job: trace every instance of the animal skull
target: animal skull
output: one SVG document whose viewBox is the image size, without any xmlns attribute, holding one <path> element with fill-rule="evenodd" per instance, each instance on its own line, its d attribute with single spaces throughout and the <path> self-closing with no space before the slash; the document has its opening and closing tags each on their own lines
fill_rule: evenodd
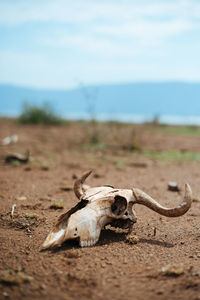
<svg viewBox="0 0 200 300">
<path fill-rule="evenodd" d="M 137 204 L 141 204 L 149 208 L 162 215 L 169 217 L 177 217 L 186 213 L 191 206 L 192 200 L 192 192 L 189 184 L 185 184 L 185 193 L 184 200 L 177 208 L 168 208 L 164 207 L 144 192 L 138 189 L 116 189 L 111 186 L 90 187 L 84 184 L 85 180 L 91 174 L 91 170 L 82 176 L 81 178 L 76 180 L 74 186 L 74 192 L 79 200 L 78 204 L 65 213 L 60 216 L 57 222 L 47 237 L 43 245 L 43 249 L 59 247 L 65 240 L 72 239 L 78 239 L 81 247 L 92 246 L 96 244 L 99 239 L 101 230 L 105 225 L 110 224 L 116 227 L 131 228 L 136 221 L 136 215 L 133 209 L 133 205 Z"/>
</svg>

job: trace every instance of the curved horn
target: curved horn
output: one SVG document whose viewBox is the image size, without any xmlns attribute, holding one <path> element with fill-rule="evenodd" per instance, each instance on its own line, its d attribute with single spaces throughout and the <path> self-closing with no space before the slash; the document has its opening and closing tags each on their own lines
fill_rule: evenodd
<svg viewBox="0 0 200 300">
<path fill-rule="evenodd" d="M 83 188 L 82 186 L 87 177 L 92 173 L 92 170 L 89 171 L 83 174 L 81 178 L 76 180 L 74 184 L 74 192 L 78 199 L 80 199 L 83 194 L 84 194 Z"/>
<path fill-rule="evenodd" d="M 169 217 L 176 217 L 180 216 L 184 214 L 188 211 L 191 206 L 192 202 L 192 191 L 189 185 L 190 184 L 185 184 L 185 193 L 184 200 L 178 207 L 174 208 L 168 208 L 164 207 L 148 195 L 142 191 L 138 189 L 133 189 L 133 195 L 136 199 L 135 203 L 141 204 L 148 207 L 149 208 L 162 215 Z"/>
</svg>

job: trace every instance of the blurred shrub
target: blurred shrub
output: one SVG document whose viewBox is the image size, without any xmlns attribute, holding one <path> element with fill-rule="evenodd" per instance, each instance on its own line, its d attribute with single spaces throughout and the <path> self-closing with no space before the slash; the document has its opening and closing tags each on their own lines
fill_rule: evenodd
<svg viewBox="0 0 200 300">
<path fill-rule="evenodd" d="M 59 125 L 64 123 L 64 120 L 60 117 L 54 112 L 52 107 L 47 103 L 43 104 L 43 106 L 40 106 L 32 105 L 28 103 L 24 103 L 21 115 L 19 117 L 19 122 L 22 124 L 44 124 L 55 125 Z"/>
<path fill-rule="evenodd" d="M 135 125 L 131 124 L 126 124 L 114 122 L 98 122 L 94 120 L 89 122 L 82 122 L 77 125 L 77 131 L 76 137 L 73 135 L 69 138 L 71 147 L 79 147 L 79 148 L 83 147 L 87 149 L 94 149 L 105 150 L 105 149 L 113 151 L 129 151 L 127 152 L 140 151 L 141 149 L 139 135 Z"/>
</svg>

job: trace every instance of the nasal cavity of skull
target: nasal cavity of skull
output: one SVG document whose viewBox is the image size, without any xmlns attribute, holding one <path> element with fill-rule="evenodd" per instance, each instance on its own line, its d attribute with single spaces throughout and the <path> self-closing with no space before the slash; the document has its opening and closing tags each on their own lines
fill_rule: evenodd
<svg viewBox="0 0 200 300">
<path fill-rule="evenodd" d="M 75 229 L 74 236 L 77 236 L 77 226 Z"/>
<path fill-rule="evenodd" d="M 111 206 L 111 210 L 114 215 L 119 216 L 123 214 L 124 214 L 125 211 L 127 207 L 127 202 L 126 198 L 122 197 L 123 196 L 116 195 L 114 198 L 114 202 Z"/>
</svg>

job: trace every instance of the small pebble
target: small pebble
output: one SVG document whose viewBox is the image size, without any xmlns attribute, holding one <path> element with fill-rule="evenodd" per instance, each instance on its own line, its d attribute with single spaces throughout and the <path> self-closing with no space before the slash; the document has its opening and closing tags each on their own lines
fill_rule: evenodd
<svg viewBox="0 0 200 300">
<path fill-rule="evenodd" d="M 183 264 L 169 264 L 167 265 L 162 267 L 161 271 L 163 275 L 168 276 L 179 276 L 183 274 L 184 272 L 184 268 Z"/>
<path fill-rule="evenodd" d="M 132 235 L 130 234 L 126 236 L 126 241 L 132 244 L 136 244 L 140 241 L 138 237 L 136 235 Z"/>
<path fill-rule="evenodd" d="M 178 191 L 176 192 L 180 191 L 180 189 L 177 182 L 169 182 L 168 185 L 168 190 L 173 191 Z"/>
<path fill-rule="evenodd" d="M 16 200 L 22 201 L 26 201 L 27 199 L 27 197 L 25 196 L 19 196 L 21 197 L 17 197 Z"/>
</svg>

